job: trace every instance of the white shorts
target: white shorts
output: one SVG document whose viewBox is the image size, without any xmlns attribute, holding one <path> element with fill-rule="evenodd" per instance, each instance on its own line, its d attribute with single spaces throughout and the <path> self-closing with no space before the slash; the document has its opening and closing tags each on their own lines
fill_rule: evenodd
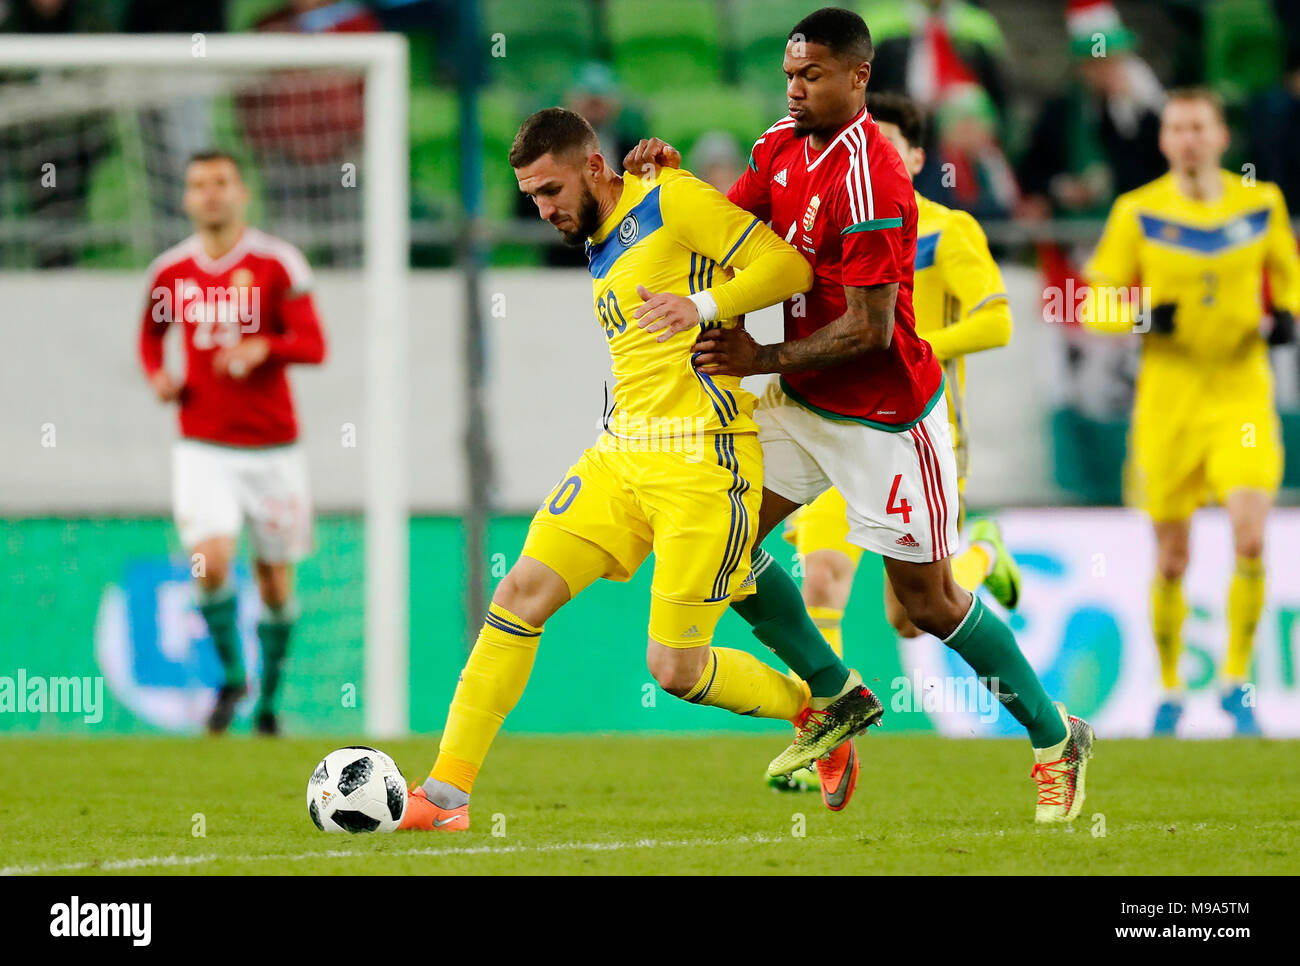
<svg viewBox="0 0 1300 966">
<path fill-rule="evenodd" d="M 173 508 L 181 542 L 187 551 L 206 539 L 223 536 L 237 538 L 246 520 L 249 525 L 254 556 L 265 563 L 294 563 L 312 551 L 313 523 L 306 462 L 302 450 L 296 445 L 258 449 L 228 447 L 181 438 L 173 449 Z"/>
<path fill-rule="evenodd" d="M 849 542 L 884 556 L 915 562 L 929 562 L 944 559 L 957 549 L 959 504 L 957 471 L 946 406 L 935 404 L 921 421 L 908 430 L 897 432 L 879 430 L 851 420 L 835 420 L 817 414 L 791 399 L 774 378 L 760 398 L 755 411 L 764 456 L 764 487 L 793 502 L 807 505 L 833 485 L 845 499 L 848 508 Z"/>
</svg>

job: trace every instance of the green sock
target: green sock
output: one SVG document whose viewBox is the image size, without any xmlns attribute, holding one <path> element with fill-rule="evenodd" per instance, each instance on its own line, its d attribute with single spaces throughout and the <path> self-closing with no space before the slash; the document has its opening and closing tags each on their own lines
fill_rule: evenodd
<svg viewBox="0 0 1300 966">
<path fill-rule="evenodd" d="M 237 622 L 237 600 L 233 585 L 228 583 L 213 591 L 198 590 L 198 607 L 206 622 L 224 672 L 224 686 L 237 687 L 244 684 L 244 671 Z"/>
<path fill-rule="evenodd" d="M 1035 673 L 1021 652 L 1010 628 L 985 606 L 978 596 L 973 595 L 973 602 L 970 610 L 956 630 L 943 642 L 962 656 L 988 687 L 995 679 L 998 698 L 1012 715 L 1027 729 L 1033 748 L 1050 748 L 1065 739 L 1066 731 L 1060 716 Z"/>
<path fill-rule="evenodd" d="M 257 630 L 262 652 L 262 668 L 260 693 L 255 713 L 274 712 L 274 702 L 281 678 L 284 663 L 294 622 L 290 620 L 262 620 L 258 625 Z"/>
<path fill-rule="evenodd" d="M 733 609 L 750 624 L 754 635 L 773 651 L 796 674 L 808 684 L 813 697 L 829 697 L 839 694 L 849 677 L 849 670 L 831 648 L 808 614 L 798 587 L 788 572 L 774 562 L 766 551 L 757 547 L 753 553 L 752 564 L 756 580 L 756 593 L 732 603 Z"/>
</svg>

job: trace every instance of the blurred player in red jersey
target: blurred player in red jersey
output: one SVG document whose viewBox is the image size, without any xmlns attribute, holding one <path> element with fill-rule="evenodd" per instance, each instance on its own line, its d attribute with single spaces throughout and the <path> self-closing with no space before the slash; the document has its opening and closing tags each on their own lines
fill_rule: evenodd
<svg viewBox="0 0 1300 966">
<path fill-rule="evenodd" d="M 254 723 L 259 734 L 278 734 L 274 700 L 298 607 L 293 592 L 293 565 L 312 548 L 312 514 L 305 458 L 297 444 L 298 428 L 285 367 L 291 363 L 319 364 L 326 354 L 321 325 L 311 292 L 312 276 L 305 259 L 294 246 L 246 225 L 249 195 L 235 159 L 222 151 L 195 154 L 187 166 L 183 204 L 196 233 L 159 256 L 149 268 L 149 294 L 141 325 L 139 351 L 145 373 L 159 401 L 179 404 L 180 436 L 173 451 L 173 507 L 180 538 L 194 563 L 198 602 L 223 665 L 224 679 L 207 724 L 211 733 L 226 731 L 246 688 L 237 624 L 237 599 L 230 575 L 237 538 L 246 520 L 250 524 L 256 576 L 264 608 L 257 630 L 264 664 Z M 182 323 L 187 373 L 180 383 L 164 367 L 164 336 L 173 321 Z"/>
<path fill-rule="evenodd" d="M 914 626 L 939 638 L 961 655 L 1027 731 L 1034 751 L 1038 822 L 1071 822 L 1083 807 L 1086 762 L 1092 748 L 1092 728 L 1050 700 L 1005 623 L 954 580 L 948 556 L 957 548 L 958 476 L 944 405 L 944 375 L 927 342 L 916 334 L 911 292 L 918 212 L 910 179 L 901 158 L 865 110 L 865 95 L 874 51 L 866 24 L 852 11 L 827 7 L 806 16 L 790 33 L 783 65 L 787 81 L 788 116 L 776 122 L 755 143 L 747 169 L 728 194 L 730 200 L 766 221 L 814 265 L 814 287 L 784 304 L 786 342 L 761 346 L 743 328 L 711 329 L 708 306 L 650 322 L 645 328 L 677 333 L 703 323 L 694 365 L 708 375 L 776 374 L 755 409 L 764 458 L 764 482 L 757 542 L 800 506 L 810 503 L 833 485 L 846 497 L 851 543 L 881 554 L 895 595 Z M 762 640 L 776 624 L 807 623 L 797 591 L 791 600 L 789 576 L 756 544 L 753 565 L 758 593 L 732 604 Z M 850 793 L 858 764 L 850 741 L 816 763 L 826 798 L 839 783 Z M 655 163 L 680 164 L 680 154 L 659 140 L 642 142 L 624 161 L 633 172 Z M 771 776 L 781 774 L 782 756 L 768 769 Z"/>
</svg>

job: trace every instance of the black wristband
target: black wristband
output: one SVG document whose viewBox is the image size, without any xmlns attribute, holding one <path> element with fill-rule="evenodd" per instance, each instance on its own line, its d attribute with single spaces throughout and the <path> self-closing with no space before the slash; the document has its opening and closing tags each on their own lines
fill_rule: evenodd
<svg viewBox="0 0 1300 966">
<path fill-rule="evenodd" d="M 1174 320 L 1176 305 L 1172 303 L 1163 303 L 1153 307 L 1149 312 L 1150 329 L 1151 333 L 1162 335 L 1171 335 L 1174 330 Z"/>
</svg>

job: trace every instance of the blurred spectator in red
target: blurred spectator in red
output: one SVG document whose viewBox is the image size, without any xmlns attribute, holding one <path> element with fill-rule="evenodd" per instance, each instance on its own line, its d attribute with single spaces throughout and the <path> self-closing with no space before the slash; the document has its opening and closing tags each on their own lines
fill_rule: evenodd
<svg viewBox="0 0 1300 966">
<path fill-rule="evenodd" d="M 963 0 L 867 0 L 859 8 L 870 29 L 876 50 L 872 66 L 871 87 L 875 90 L 893 90 L 906 94 L 925 108 L 934 108 L 956 89 L 976 84 L 985 90 L 1000 118 L 1005 108 L 1006 94 L 1001 63 L 1005 56 L 1005 41 L 1000 27 L 991 13 Z"/>
<path fill-rule="evenodd" d="M 978 220 L 996 220 L 1010 218 L 1018 203 L 1018 190 L 1013 170 L 1002 149 L 997 134 L 997 115 L 992 101 L 982 87 L 973 84 L 952 89 L 938 107 L 935 115 L 936 145 L 928 154 L 925 168 L 916 178 L 917 190 L 924 196 L 943 204 L 970 212 Z"/>
<path fill-rule="evenodd" d="M 1104 217 L 1115 196 L 1153 180 L 1167 169 L 1158 147 L 1160 112 L 1164 102 L 1164 90 L 1148 65 L 1134 54 L 1135 36 L 1121 21 L 1110 0 L 1071 0 L 1066 12 L 1076 76 L 1066 92 L 1044 103 L 1017 171 L 1024 196 L 1019 215 L 1031 218 L 1058 216 Z"/>
<path fill-rule="evenodd" d="M 361 237 L 359 173 L 350 183 L 345 181 L 344 163 L 360 166 L 364 125 L 364 79 L 356 70 L 278 70 L 245 87 L 236 100 L 247 141 L 254 153 L 264 186 L 271 230 L 300 243 L 314 264 L 356 264 L 359 259 Z M 374 32 L 382 29 L 378 18 L 361 3 L 320 0 L 295 0 L 260 19 L 253 29 L 262 32 L 325 33 Z"/>
<path fill-rule="evenodd" d="M 724 194 L 734 185 L 744 171 L 745 159 L 734 137 L 726 131 L 711 131 L 700 136 L 690 153 L 688 168 L 695 176 L 707 182 Z"/>
</svg>

